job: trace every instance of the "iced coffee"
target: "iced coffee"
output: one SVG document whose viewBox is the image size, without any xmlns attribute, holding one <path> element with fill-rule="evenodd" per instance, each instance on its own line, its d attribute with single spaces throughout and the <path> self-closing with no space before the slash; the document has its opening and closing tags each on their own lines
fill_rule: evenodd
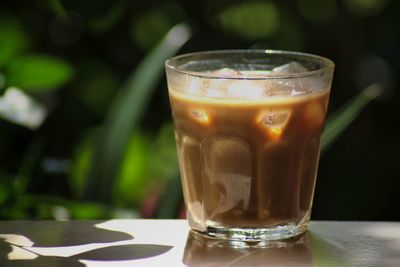
<svg viewBox="0 0 400 267">
<path fill-rule="evenodd" d="M 173 116 L 182 183 L 188 218 L 191 228 L 215 237 L 242 240 L 280 239 L 293 236 L 305 231 L 309 222 L 319 156 L 321 136 L 325 121 L 333 68 L 333 63 L 326 59 L 305 54 L 290 54 L 281 59 L 282 54 L 274 54 L 258 51 L 224 51 L 224 56 L 211 52 L 198 58 L 199 54 L 186 55 L 192 59 L 179 63 L 180 58 L 167 61 L 167 74 L 171 107 Z M 244 53 L 243 57 L 237 57 L 237 53 Z M 252 57 L 245 53 L 256 53 Z"/>
</svg>

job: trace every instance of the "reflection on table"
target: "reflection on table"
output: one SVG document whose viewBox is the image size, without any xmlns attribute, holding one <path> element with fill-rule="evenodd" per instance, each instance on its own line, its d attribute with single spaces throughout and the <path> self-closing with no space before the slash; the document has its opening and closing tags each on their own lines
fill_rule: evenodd
<svg viewBox="0 0 400 267">
<path fill-rule="evenodd" d="M 298 237 L 282 241 L 277 241 L 254 243 L 236 242 L 223 241 L 209 238 L 196 232 L 190 231 L 188 237 L 183 258 L 183 263 L 188 266 L 194 267 L 233 266 L 275 266 L 279 267 L 294 266 L 314 266 L 314 264 L 319 264 L 316 266 L 324 266 L 324 264 L 330 264 L 330 258 L 324 258 L 318 257 L 328 249 L 330 254 L 337 254 L 334 261 L 338 266 L 345 266 L 344 260 L 342 261 L 337 248 L 333 247 L 314 236 L 308 232 Z"/>
</svg>

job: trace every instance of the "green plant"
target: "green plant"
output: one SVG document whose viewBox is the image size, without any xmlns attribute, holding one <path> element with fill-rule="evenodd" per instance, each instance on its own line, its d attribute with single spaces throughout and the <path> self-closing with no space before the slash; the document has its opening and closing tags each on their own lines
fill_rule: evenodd
<svg viewBox="0 0 400 267">
<path fill-rule="evenodd" d="M 149 113 L 165 113 L 162 108 L 148 104 L 157 95 L 162 86 L 163 60 L 180 51 L 218 49 L 229 47 L 263 47 L 296 50 L 315 49 L 316 43 L 325 54 L 329 46 L 319 45 L 329 39 L 334 43 L 345 38 L 350 43 L 343 52 L 340 45 L 335 46 L 335 57 L 351 67 L 354 59 L 342 58 L 359 46 L 346 36 L 346 31 L 329 31 L 337 28 L 336 19 L 346 7 L 324 3 L 321 9 L 310 8 L 309 1 L 302 1 L 296 10 L 280 3 L 227 3 L 170 1 L 145 4 L 133 1 L 97 1 L 95 6 L 85 1 L 48 0 L 27 2 L 23 6 L 16 1 L 9 1 L 0 7 L 0 60 L 0 102 L 8 105 L 0 107 L 0 217 L 10 219 L 39 218 L 43 219 L 137 217 L 144 201 L 147 216 L 174 218 L 183 204 L 172 125 L 166 114 L 161 114 L 160 119 L 149 127 L 145 122 Z M 328 118 L 322 144 L 322 153 L 326 153 L 335 141 L 369 103 L 381 93 L 380 85 L 372 85 Z M 366 41 L 372 38 L 377 42 L 365 42 L 366 46 L 374 43 L 374 49 L 362 52 L 384 55 L 388 46 L 384 45 L 385 50 L 379 52 L 379 40 L 374 32 L 380 26 L 368 25 Z M 363 23 L 362 18 L 376 16 L 390 3 L 386 3 L 361 16 L 348 6 L 350 25 L 354 14 L 356 23 Z M 350 76 L 342 73 L 340 79 L 336 79 L 338 89 L 345 84 L 355 88 Z M 182 50 L 182 46 L 191 35 L 184 24 L 170 28 L 181 21 L 190 22 L 195 34 Z M 382 25 L 394 25 L 390 19 L 397 18 L 394 12 L 388 15 Z M 371 128 L 371 134 L 388 134 L 388 130 Z M 317 32 L 322 38 L 307 38 L 309 31 Z M 390 35 L 393 29 L 385 27 L 385 34 Z M 6 98 L 19 100 L 6 104 Z M 378 114 L 381 122 L 387 116 Z M 389 114 L 395 114 L 396 109 L 392 107 Z M 169 29 L 167 37 L 161 39 Z M 263 17 L 267 12 L 271 16 Z"/>
<path fill-rule="evenodd" d="M 88 178 L 83 197 L 87 199 L 109 202 L 113 192 L 114 180 L 120 170 L 121 162 L 132 131 L 138 123 L 147 107 L 147 104 L 155 86 L 163 72 L 163 64 L 165 60 L 176 53 L 179 49 L 188 39 L 190 35 L 188 27 L 184 24 L 180 24 L 171 29 L 163 40 L 150 53 L 142 62 L 128 80 L 120 94 L 116 96 L 106 118 L 106 121 L 101 131 Z"/>
</svg>

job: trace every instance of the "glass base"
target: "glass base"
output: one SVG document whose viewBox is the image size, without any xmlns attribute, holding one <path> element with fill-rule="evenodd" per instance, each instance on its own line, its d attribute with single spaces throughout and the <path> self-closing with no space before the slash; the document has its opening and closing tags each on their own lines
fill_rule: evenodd
<svg viewBox="0 0 400 267">
<path fill-rule="evenodd" d="M 220 239 L 235 241 L 253 242 L 268 241 L 280 240 L 287 239 L 297 236 L 303 233 L 307 230 L 308 226 L 307 224 L 296 225 L 295 223 L 288 223 L 288 224 L 265 228 L 238 228 L 216 227 L 208 226 L 205 232 L 200 232 L 210 237 Z"/>
</svg>

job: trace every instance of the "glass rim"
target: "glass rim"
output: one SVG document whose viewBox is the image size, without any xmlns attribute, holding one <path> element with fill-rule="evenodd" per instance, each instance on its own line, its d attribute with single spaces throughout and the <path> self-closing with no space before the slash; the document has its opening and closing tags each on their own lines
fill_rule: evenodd
<svg viewBox="0 0 400 267">
<path fill-rule="evenodd" d="M 334 69 L 335 65 L 331 59 L 313 54 L 301 52 L 280 50 L 262 49 L 231 49 L 229 50 L 211 50 L 188 53 L 183 54 L 172 57 L 166 60 L 164 65 L 166 69 L 170 69 L 179 73 L 187 75 L 195 76 L 200 78 L 217 79 L 251 80 L 283 79 L 300 78 L 318 75 Z M 184 70 L 176 65 L 172 64 L 172 62 L 180 59 L 187 58 L 199 55 L 228 54 L 253 54 L 251 53 L 257 54 L 278 55 L 299 56 L 317 61 L 322 63 L 321 68 L 314 70 L 289 74 L 278 74 L 256 75 L 258 76 L 244 74 L 239 76 L 231 77 L 221 74 L 217 74 L 210 72 L 200 71 Z"/>
</svg>

